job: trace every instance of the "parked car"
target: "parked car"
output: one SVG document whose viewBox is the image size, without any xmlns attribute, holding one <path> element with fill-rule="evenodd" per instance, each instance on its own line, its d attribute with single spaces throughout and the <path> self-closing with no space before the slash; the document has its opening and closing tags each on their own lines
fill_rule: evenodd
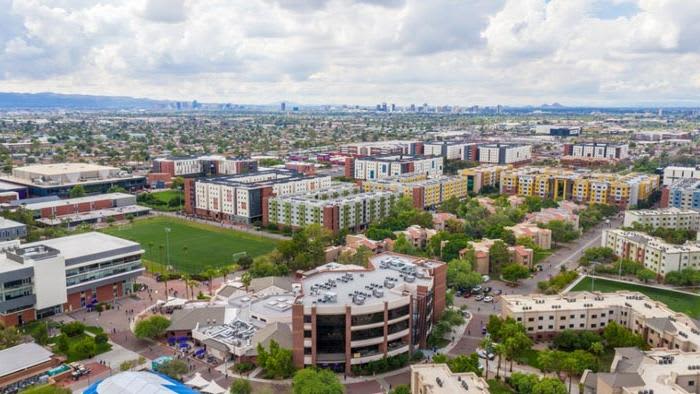
<svg viewBox="0 0 700 394">
<path fill-rule="evenodd" d="M 488 287 L 484 287 L 483 290 L 483 292 L 484 294 L 489 293 L 492 291 L 492 288 L 487 286 Z"/>
<path fill-rule="evenodd" d="M 495 358 L 495 354 L 491 352 L 488 352 L 483 349 L 477 349 L 477 351 L 476 352 L 479 357 L 484 359 L 489 358 L 487 359 L 492 360 Z"/>
<path fill-rule="evenodd" d="M 493 302 L 493 297 L 491 296 L 485 296 L 483 299 L 483 301 L 488 303 Z"/>
<path fill-rule="evenodd" d="M 476 296 L 475 299 L 477 301 L 482 301 L 484 299 L 484 295 L 480 294 Z"/>
<path fill-rule="evenodd" d="M 480 293 L 482 291 L 482 287 L 478 285 L 472 288 L 472 293 Z"/>
<path fill-rule="evenodd" d="M 465 298 L 469 298 L 473 296 L 472 292 L 468 291 L 465 291 L 463 294 L 464 299 Z"/>
<path fill-rule="evenodd" d="M 483 275 L 482 277 L 482 281 L 485 283 L 489 281 L 490 280 L 490 276 L 487 275 Z"/>
<path fill-rule="evenodd" d="M 493 293 L 497 296 L 501 295 L 504 292 L 500 289 L 498 289 Z"/>
</svg>

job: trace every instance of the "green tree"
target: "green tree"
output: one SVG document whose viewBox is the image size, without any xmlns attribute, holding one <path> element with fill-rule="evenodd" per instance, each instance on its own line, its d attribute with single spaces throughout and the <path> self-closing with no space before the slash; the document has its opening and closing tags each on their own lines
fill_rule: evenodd
<svg viewBox="0 0 700 394">
<path fill-rule="evenodd" d="M 448 263 L 447 278 L 447 283 L 449 287 L 463 290 L 470 289 L 482 282 L 482 276 L 477 272 L 473 271 L 472 266 L 468 260 L 453 259 Z"/>
<path fill-rule="evenodd" d="M 134 331 L 135 336 L 139 338 L 155 339 L 164 335 L 166 331 L 170 324 L 170 322 L 166 317 L 159 315 L 155 315 L 148 318 L 139 321 L 136 324 Z"/>
<path fill-rule="evenodd" d="M 418 251 L 408 240 L 404 234 L 399 234 L 393 246 L 393 252 L 400 253 L 410 255 L 416 255 Z"/>
<path fill-rule="evenodd" d="M 489 255 L 490 271 L 494 272 L 500 271 L 501 267 L 509 263 L 510 259 L 510 254 L 507 245 L 502 241 L 496 240 L 489 250 Z"/>
<path fill-rule="evenodd" d="M 647 268 L 643 268 L 638 271 L 636 275 L 637 275 L 637 278 L 645 283 L 646 283 L 650 280 L 656 278 L 656 273 L 653 271 Z"/>
<path fill-rule="evenodd" d="M 636 334 L 630 330 L 614 321 L 612 321 L 603 329 L 603 337 L 605 340 L 607 347 L 611 348 L 624 347 L 639 347 L 643 349 L 649 348 L 645 340 L 640 335 Z"/>
<path fill-rule="evenodd" d="M 264 376 L 269 379 L 285 379 L 291 376 L 294 372 L 294 367 L 292 361 L 292 352 L 288 349 L 281 348 L 277 342 L 272 339 L 269 344 L 269 349 L 265 349 L 260 342 L 257 347 L 257 360 L 258 364 L 264 371 Z"/>
<path fill-rule="evenodd" d="M 72 347 L 72 352 L 74 352 L 78 359 L 85 359 L 94 357 L 97 351 L 96 345 L 94 339 L 88 337 L 84 337 L 75 343 Z"/>
<path fill-rule="evenodd" d="M 250 383 L 247 379 L 237 378 L 232 384 L 230 388 L 230 394 L 252 394 L 252 387 Z"/>
<path fill-rule="evenodd" d="M 112 185 L 107 191 L 107 193 L 127 193 L 127 190 L 124 188 L 118 185 Z"/>
<path fill-rule="evenodd" d="M 506 336 L 503 343 L 505 348 L 505 354 L 508 360 L 510 360 L 510 370 L 512 373 L 514 359 L 516 358 L 532 347 L 532 341 L 523 331 L 517 330 L 519 331 L 515 331 L 510 335 Z M 521 327 L 523 326 L 518 324 L 517 326 Z"/>
<path fill-rule="evenodd" d="M 157 367 L 158 372 L 162 373 L 174 379 L 181 380 L 182 375 L 186 374 L 188 371 L 188 366 L 184 361 L 175 359 L 164 362 Z"/>
<path fill-rule="evenodd" d="M 579 231 L 575 229 L 572 223 L 559 220 L 553 220 L 549 222 L 543 227 L 550 229 L 552 233 L 552 240 L 556 243 L 563 243 L 572 241 L 579 237 Z"/>
<path fill-rule="evenodd" d="M 453 373 L 472 372 L 481 377 L 482 372 L 479 363 L 479 358 L 476 353 L 472 353 L 469 355 L 459 355 L 447 361 L 448 366 Z"/>
<path fill-rule="evenodd" d="M 82 197 L 86 195 L 86 192 L 84 186 L 80 184 L 79 184 L 72 187 L 69 192 L 69 197 L 71 198 L 75 198 Z"/>
<path fill-rule="evenodd" d="M 567 390 L 565 385 L 559 380 L 555 378 L 547 377 L 543 377 L 538 383 L 533 386 L 532 390 L 532 394 L 567 394 Z"/>
<path fill-rule="evenodd" d="M 176 177 L 172 179 L 171 189 L 176 190 L 182 190 L 184 186 L 184 178 L 182 177 Z"/>
<path fill-rule="evenodd" d="M 47 328 L 46 324 L 38 324 L 31 330 L 31 335 L 38 344 L 43 345 L 48 344 L 49 340 L 48 328 Z"/>
<path fill-rule="evenodd" d="M 12 347 L 18 344 L 21 338 L 21 335 L 18 330 L 14 327 L 6 327 L 0 323 L 0 350 Z"/>
<path fill-rule="evenodd" d="M 345 392 L 344 387 L 333 372 L 327 369 L 305 368 L 295 372 L 292 384 L 293 394 L 341 394 Z"/>
<path fill-rule="evenodd" d="M 493 347 L 494 345 L 492 340 L 490 336 L 485 336 L 481 341 L 479 345 L 484 351 L 487 355 L 488 357 L 488 353 L 492 352 Z M 485 363 L 484 375 L 487 380 L 488 380 L 489 374 L 489 358 L 487 357 L 484 359 Z"/>
<path fill-rule="evenodd" d="M 404 384 L 402 385 L 398 385 L 393 388 L 390 392 L 390 394 L 411 394 L 411 390 L 409 385 Z"/>
<path fill-rule="evenodd" d="M 510 386 L 515 389 L 516 392 L 520 394 L 531 394 L 534 387 L 539 381 L 539 377 L 537 375 L 518 372 L 513 372 L 508 380 Z"/>
<path fill-rule="evenodd" d="M 512 263 L 504 266 L 501 271 L 501 276 L 506 280 L 512 282 L 517 282 L 521 279 L 529 278 L 530 272 L 528 268 L 520 264 L 516 263 Z"/>
</svg>

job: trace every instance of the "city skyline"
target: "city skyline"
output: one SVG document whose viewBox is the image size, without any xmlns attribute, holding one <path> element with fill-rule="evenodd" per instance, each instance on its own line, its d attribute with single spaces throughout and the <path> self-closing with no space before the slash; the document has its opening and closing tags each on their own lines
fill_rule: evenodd
<svg viewBox="0 0 700 394">
<path fill-rule="evenodd" d="M 570 106 L 700 106 L 700 74 L 693 70 L 700 60 L 695 21 L 700 14 L 700 4 L 690 1 L 611 0 L 445 1 L 427 3 L 408 0 L 364 1 L 337 0 L 281 1 L 264 0 L 232 3 L 151 0 L 144 4 L 137 2 L 17 2 L 2 0 L 0 10 L 0 91 L 130 96 L 166 100 L 256 104 L 278 103 L 371 105 L 384 102 L 400 105 L 420 104 L 537 106 L 557 102 Z"/>
</svg>

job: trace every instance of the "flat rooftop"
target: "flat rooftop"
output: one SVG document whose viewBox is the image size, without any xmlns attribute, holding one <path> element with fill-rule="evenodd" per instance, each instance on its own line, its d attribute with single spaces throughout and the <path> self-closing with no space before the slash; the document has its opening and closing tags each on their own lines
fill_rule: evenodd
<svg viewBox="0 0 700 394">
<path fill-rule="evenodd" d="M 31 342 L 25 343 L 9 348 L 0 351 L 0 377 L 2 377 L 18 371 L 24 370 L 45 362 L 50 361 L 53 353 L 47 350 L 41 346 Z"/>
<path fill-rule="evenodd" d="M 700 216 L 700 212 L 693 210 L 689 209 L 685 209 L 673 207 L 667 207 L 669 208 L 651 209 L 637 210 L 625 211 L 625 214 L 628 214 L 638 216 L 664 216 L 687 215 Z"/>
<path fill-rule="evenodd" d="M 301 300 L 305 306 L 320 305 L 364 305 L 399 299 L 405 297 L 403 290 L 413 291 L 417 285 L 432 287 L 433 279 L 429 272 L 429 268 L 434 268 L 445 263 L 394 253 L 386 252 L 370 258 L 368 270 L 358 266 L 330 263 L 326 264 L 306 273 L 306 277 L 302 280 L 303 296 Z M 363 302 L 358 304 L 359 299 Z"/>
<path fill-rule="evenodd" d="M 25 224 L 8 219 L 4 218 L 0 218 L 0 230 L 3 229 L 7 229 L 26 226 Z"/>
<path fill-rule="evenodd" d="M 118 171 L 119 168 L 88 163 L 56 163 L 52 164 L 39 164 L 15 168 L 12 172 L 17 171 L 30 172 L 40 176 L 52 176 L 69 173 L 99 171 Z"/>
<path fill-rule="evenodd" d="M 117 216 L 133 214 L 144 214 L 150 212 L 151 208 L 138 205 L 130 205 L 128 206 L 109 208 L 80 213 L 57 216 L 54 218 L 44 218 L 36 219 L 37 222 L 52 226 L 58 225 L 66 222 L 70 223 L 81 222 Z"/>
<path fill-rule="evenodd" d="M 440 158 L 433 156 L 418 155 L 404 154 L 390 154 L 386 155 L 377 155 L 375 156 L 358 158 L 357 160 L 366 161 L 374 161 L 394 163 L 394 162 L 403 163 L 408 163 L 421 160 L 427 160 L 440 159 Z"/>
<path fill-rule="evenodd" d="M 127 193 L 108 193 L 104 194 L 94 195 L 75 198 L 63 199 L 48 201 L 41 201 L 39 202 L 27 204 L 23 207 L 29 210 L 40 210 L 46 208 L 50 208 L 68 205 L 73 205 L 87 203 L 104 200 L 111 200 L 127 198 L 135 198 L 135 196 Z"/>
<path fill-rule="evenodd" d="M 70 260 L 92 255 L 113 252 L 123 251 L 124 253 L 141 251 L 141 244 L 124 239 L 99 232 L 89 232 L 80 234 L 40 241 L 23 245 L 25 247 L 41 245 L 45 245 L 53 248 L 59 250 L 66 260 L 66 265 L 70 264 Z"/>
<path fill-rule="evenodd" d="M 259 171 L 254 173 L 248 173 L 213 177 L 209 178 L 202 178 L 197 180 L 198 183 L 202 183 L 217 184 L 236 187 L 258 187 L 304 180 L 328 177 L 320 175 L 316 176 L 310 175 L 305 175 L 292 170 L 284 169 L 271 169 Z"/>
<path fill-rule="evenodd" d="M 420 391 L 426 394 L 451 393 L 449 394 L 460 393 L 472 394 L 477 393 L 488 393 L 488 384 L 481 378 L 472 372 L 458 373 L 453 373 L 446 364 L 415 364 L 411 366 L 411 374 L 415 373 L 422 377 L 421 381 L 425 385 L 431 385 L 426 391 Z"/>
</svg>

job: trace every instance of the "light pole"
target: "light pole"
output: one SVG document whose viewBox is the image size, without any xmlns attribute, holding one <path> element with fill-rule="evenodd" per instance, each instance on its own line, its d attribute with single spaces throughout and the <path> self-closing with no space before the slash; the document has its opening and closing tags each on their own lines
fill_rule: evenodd
<svg viewBox="0 0 700 394">
<path fill-rule="evenodd" d="M 171 228 L 169 227 L 165 227 L 164 230 L 165 230 L 166 238 L 166 270 L 169 270 L 170 265 L 169 252 L 169 233 L 171 232 Z"/>
</svg>

